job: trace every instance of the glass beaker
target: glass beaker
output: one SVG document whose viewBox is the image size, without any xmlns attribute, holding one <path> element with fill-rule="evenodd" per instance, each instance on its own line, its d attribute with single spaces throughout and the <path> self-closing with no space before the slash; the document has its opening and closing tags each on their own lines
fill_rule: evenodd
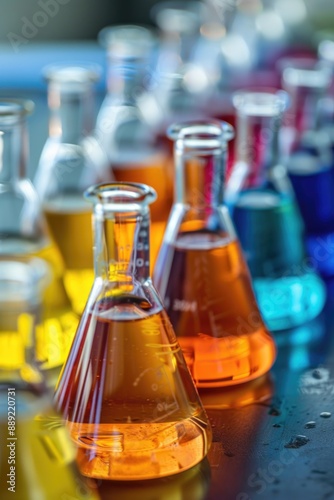
<svg viewBox="0 0 334 500">
<path fill-rule="evenodd" d="M 154 271 L 153 281 L 162 298 L 186 359 L 189 368 L 198 387 L 221 387 L 245 382 L 258 377 L 269 370 L 275 360 L 275 345 L 262 321 L 252 289 L 250 277 L 223 198 L 227 150 L 227 141 L 233 137 L 233 128 L 225 122 L 212 122 L 175 125 L 170 128 L 168 134 L 175 142 L 175 200 Z"/>
<path fill-rule="evenodd" d="M 287 94 L 283 91 L 273 92 L 239 92 L 234 95 L 234 103 L 237 113 L 238 136 L 236 145 L 237 151 L 237 161 L 233 168 L 226 193 L 231 209 L 234 223 L 252 275 L 254 289 L 260 309 L 266 323 L 270 330 L 280 330 L 289 328 L 308 321 L 319 314 L 324 305 L 326 295 L 324 285 L 315 272 L 305 253 L 303 237 L 303 224 L 286 170 L 279 160 L 279 133 L 282 114 L 287 104 Z"/>
<path fill-rule="evenodd" d="M 94 126 L 94 85 L 100 76 L 96 66 L 82 66 L 60 65 L 45 68 L 44 75 L 48 83 L 48 103 L 50 111 L 49 126 L 49 135 L 42 152 L 35 178 L 35 186 L 42 202 L 42 207 L 52 235 L 61 253 L 65 265 L 64 284 L 74 310 L 78 314 L 82 314 L 94 277 L 92 266 L 92 249 L 91 206 L 84 200 L 83 193 L 89 186 L 98 182 L 111 180 L 111 175 L 107 168 L 107 160 L 97 141 L 92 134 Z"/>
<path fill-rule="evenodd" d="M 43 290 L 49 277 L 47 267 L 44 261 L 36 259 L 18 260 L 0 260 L 0 430 L 2 441 L 0 448 L 0 487 L 2 500 L 9 500 L 14 497 L 18 500 L 58 500 L 62 498 L 75 498 L 79 500 L 98 500 L 99 496 L 87 488 L 75 465 L 75 450 L 60 416 L 52 409 L 51 396 L 47 389 L 43 375 L 35 362 L 35 345 L 36 327 L 41 321 L 41 311 Z"/>
<path fill-rule="evenodd" d="M 12 257 L 25 259 L 30 256 L 37 256 L 43 259 L 50 265 L 52 277 L 43 294 L 43 321 L 37 331 L 37 342 L 36 346 L 38 360 L 43 363 L 44 368 L 57 368 L 63 363 L 74 334 L 78 319 L 73 312 L 63 284 L 63 263 L 58 250 L 48 234 L 46 223 L 40 208 L 38 197 L 30 181 L 25 177 L 27 148 L 26 116 L 33 110 L 33 102 L 8 99 L 0 99 L 0 255 L 2 259 Z"/>
<path fill-rule="evenodd" d="M 331 77 L 329 68 L 314 61 L 304 64 L 292 61 L 291 66 L 286 68 L 283 73 L 283 84 L 292 97 L 292 109 L 289 116 L 295 138 L 291 152 L 286 161 L 288 172 L 305 225 L 305 232 L 306 250 L 315 268 L 325 277 L 334 276 L 334 138 L 332 121 L 334 114 L 328 119 L 326 115 L 334 106 L 325 94 L 329 86 Z"/>
<path fill-rule="evenodd" d="M 179 473 L 204 459 L 211 442 L 210 426 L 166 312 L 149 276 L 149 205 L 156 197 L 154 190 L 145 185 L 130 183 L 111 183 L 93 187 L 85 194 L 94 204 L 95 246 L 95 281 L 68 358 L 56 387 L 55 400 L 66 421 L 72 437 L 78 448 L 77 462 L 83 475 L 104 479 L 129 480 L 154 478 Z"/>
<path fill-rule="evenodd" d="M 173 180 L 172 165 L 166 149 L 157 139 L 155 131 L 151 127 L 150 121 L 151 107 L 145 106 L 145 119 L 138 106 L 138 99 L 148 87 L 152 77 L 152 55 L 156 42 L 153 33 L 147 28 L 132 25 L 126 26 L 105 27 L 100 34 L 101 41 L 107 50 L 108 62 L 108 93 L 103 102 L 97 118 L 96 134 L 109 159 L 110 167 L 117 181 L 126 182 L 136 182 L 149 184 L 157 191 L 158 197 L 151 207 L 152 226 L 151 241 L 151 262 L 153 263 L 159 248 L 172 203 L 173 191 Z"/>
</svg>

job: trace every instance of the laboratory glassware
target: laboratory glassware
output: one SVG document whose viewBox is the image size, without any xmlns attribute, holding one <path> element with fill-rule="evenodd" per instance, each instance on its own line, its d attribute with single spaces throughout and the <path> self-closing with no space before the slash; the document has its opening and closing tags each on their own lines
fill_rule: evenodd
<svg viewBox="0 0 334 500">
<path fill-rule="evenodd" d="M 304 226 L 285 167 L 280 163 L 279 134 L 282 115 L 288 103 L 288 97 L 284 91 L 262 92 L 241 92 L 234 94 L 234 104 L 236 108 L 238 132 L 236 147 L 237 160 L 232 171 L 226 193 L 236 229 L 252 276 L 254 289 L 261 312 L 266 323 L 270 330 L 279 330 L 289 328 L 308 321 L 318 315 L 323 308 L 326 294 L 323 282 L 315 272 L 305 252 L 304 243 Z"/>
<path fill-rule="evenodd" d="M 224 178 L 227 156 L 227 141 L 233 137 L 233 128 L 225 122 L 211 121 L 186 124 L 176 124 L 170 128 L 168 134 L 175 142 L 175 200 L 153 274 L 153 281 L 162 298 L 197 387 L 221 387 L 245 382 L 260 376 L 270 369 L 275 359 L 275 345 L 262 320 L 255 298 L 248 269 L 240 248 L 227 208 L 224 204 Z"/>
<path fill-rule="evenodd" d="M 135 183 L 113 183 L 94 186 L 85 193 L 94 204 L 95 250 L 95 281 L 71 349 L 56 388 L 55 400 L 67 423 L 71 436 L 78 448 L 77 460 L 81 472 L 87 476 L 103 479 L 130 480 L 156 478 L 181 472 L 200 462 L 207 453 L 211 442 L 211 429 L 170 322 L 149 276 L 149 205 L 157 196 L 151 187 Z"/>
<path fill-rule="evenodd" d="M 91 491 L 80 475 L 75 463 L 75 450 L 62 419 L 52 408 L 52 397 L 47 387 L 44 376 L 35 360 L 35 345 L 36 329 L 41 322 L 41 311 L 43 307 L 43 290 L 50 278 L 47 263 L 37 258 L 18 260 L 10 258 L 0 260 L 0 429 L 2 439 L 0 457 L 0 477 L 1 499 L 6 500 L 13 498 L 21 500 L 72 498 L 80 500 L 98 500 L 98 493 Z"/>
<path fill-rule="evenodd" d="M 77 315 L 73 313 L 69 299 L 64 288 L 63 279 L 64 268 L 60 254 L 48 232 L 46 222 L 43 216 L 37 194 L 30 180 L 26 178 L 27 138 L 26 117 L 33 109 L 33 103 L 29 101 L 6 99 L 0 99 L 0 106 L 0 258 L 37 256 L 45 260 L 51 266 L 51 279 L 43 294 L 43 321 L 37 331 L 37 339 L 36 346 L 38 360 L 43 363 L 44 367 L 50 369 L 60 367 L 66 356 L 76 328 L 78 320 Z"/>
<path fill-rule="evenodd" d="M 82 313 L 93 281 L 92 252 L 91 207 L 84 199 L 83 191 L 94 183 L 111 180 L 105 154 L 93 134 L 95 120 L 94 111 L 94 86 L 99 77 L 99 69 L 93 65 L 57 65 L 45 68 L 44 73 L 48 86 L 49 124 L 49 135 L 42 151 L 34 182 L 52 235 L 61 253 L 65 265 L 64 284 L 74 310 L 78 314 Z"/>
<path fill-rule="evenodd" d="M 151 259 L 153 263 L 161 242 L 166 222 L 172 203 L 172 184 L 173 180 L 172 165 L 165 145 L 158 139 L 152 124 L 151 115 L 155 115 L 154 107 L 145 105 L 141 110 L 138 105 L 139 99 L 149 87 L 152 81 L 154 68 L 153 55 L 156 45 L 156 37 L 150 29 L 141 26 L 131 25 L 120 25 L 104 28 L 99 35 L 101 42 L 106 48 L 108 60 L 107 93 L 98 114 L 96 126 L 96 135 L 108 157 L 111 170 L 116 180 L 123 182 L 136 182 L 149 184 L 157 191 L 158 197 L 151 207 L 152 224 L 151 243 Z"/>
</svg>

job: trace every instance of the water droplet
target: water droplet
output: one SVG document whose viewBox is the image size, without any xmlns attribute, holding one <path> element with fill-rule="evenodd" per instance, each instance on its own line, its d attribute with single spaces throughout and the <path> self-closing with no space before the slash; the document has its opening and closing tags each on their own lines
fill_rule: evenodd
<svg viewBox="0 0 334 500">
<path fill-rule="evenodd" d="M 230 452 L 226 451 L 224 451 L 224 455 L 228 457 L 234 457 L 234 454 Z"/>
<path fill-rule="evenodd" d="M 304 426 L 304 428 L 308 429 L 315 428 L 316 426 L 316 422 L 314 421 L 311 421 L 307 422 Z"/>
<path fill-rule="evenodd" d="M 274 416 L 279 416 L 281 415 L 281 411 L 276 407 L 272 406 L 268 412 L 269 415 Z"/>
<path fill-rule="evenodd" d="M 329 412 L 321 412 L 320 415 L 320 417 L 325 418 L 329 418 L 331 417 L 331 413 Z"/>
<path fill-rule="evenodd" d="M 322 378 L 322 374 L 320 370 L 319 369 L 315 369 L 314 371 L 313 369 L 312 376 L 312 377 L 316 379 L 320 379 Z"/>
<path fill-rule="evenodd" d="M 298 448 L 305 445 L 309 442 L 309 438 L 303 435 L 298 435 L 293 438 L 292 437 L 288 443 L 283 446 L 286 448 Z"/>
</svg>

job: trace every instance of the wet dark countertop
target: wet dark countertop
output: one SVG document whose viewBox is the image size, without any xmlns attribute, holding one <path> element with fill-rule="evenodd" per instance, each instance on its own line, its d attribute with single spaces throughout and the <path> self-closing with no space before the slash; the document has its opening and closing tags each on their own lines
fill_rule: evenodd
<svg viewBox="0 0 334 500">
<path fill-rule="evenodd" d="M 191 470 L 173 477 L 152 481 L 125 483 L 102 481 L 97 487 L 102 499 L 115 500 L 284 500 L 290 499 L 317 500 L 334 499 L 334 289 L 333 285 L 324 313 L 317 319 L 292 331 L 282 332 L 276 336 L 278 347 L 278 357 L 270 374 L 254 382 L 212 395 L 201 395 L 213 428 L 213 443 L 207 459 Z"/>
</svg>

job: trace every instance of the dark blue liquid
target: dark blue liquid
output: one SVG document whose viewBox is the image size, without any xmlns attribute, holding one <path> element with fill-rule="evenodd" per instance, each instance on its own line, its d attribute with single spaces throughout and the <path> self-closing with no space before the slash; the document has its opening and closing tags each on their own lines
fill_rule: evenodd
<svg viewBox="0 0 334 500">
<path fill-rule="evenodd" d="M 334 275 L 334 165 L 322 165 L 319 157 L 309 152 L 304 151 L 295 154 L 291 159 L 289 175 L 294 189 L 299 208 L 305 224 L 305 233 L 306 249 L 313 266 L 319 273 L 325 277 L 330 277 Z"/>
</svg>

